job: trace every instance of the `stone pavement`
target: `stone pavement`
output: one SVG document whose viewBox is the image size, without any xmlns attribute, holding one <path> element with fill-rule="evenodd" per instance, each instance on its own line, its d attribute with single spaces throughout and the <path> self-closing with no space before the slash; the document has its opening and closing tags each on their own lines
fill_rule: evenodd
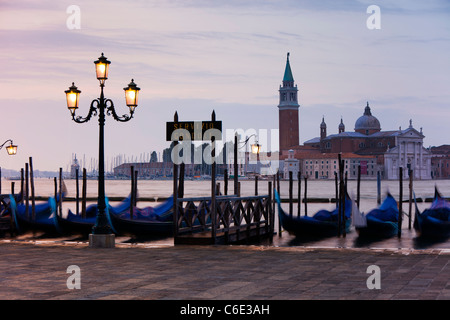
<svg viewBox="0 0 450 320">
<path fill-rule="evenodd" d="M 146 246 L 119 244 L 114 249 L 93 249 L 82 243 L 23 242 L 2 240 L 0 244 L 0 299 L 16 299 L 20 300 L 37 299 L 65 300 L 80 299 L 94 300 L 98 299 L 119 300 L 143 299 L 148 300 L 238 300 L 363 299 L 450 299 L 450 250 L 411 250 L 337 249 L 259 246 Z M 80 289 L 68 289 L 68 278 L 77 273 L 67 273 L 67 268 L 73 264 L 80 268 L 79 279 Z M 367 272 L 371 264 L 380 267 L 380 289 L 369 289 L 367 283 L 374 284 L 376 275 Z M 69 281 L 72 285 L 77 281 Z"/>
</svg>

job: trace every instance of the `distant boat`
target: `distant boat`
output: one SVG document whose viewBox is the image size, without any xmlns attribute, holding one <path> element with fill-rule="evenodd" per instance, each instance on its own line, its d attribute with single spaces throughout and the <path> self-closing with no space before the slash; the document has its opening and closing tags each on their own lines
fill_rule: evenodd
<svg viewBox="0 0 450 320">
<path fill-rule="evenodd" d="M 275 198 L 278 205 L 278 211 L 282 226 L 286 231 L 299 237 L 305 236 L 312 237 L 321 237 L 334 236 L 338 234 L 338 229 L 339 225 L 338 221 L 339 207 L 331 211 L 325 210 L 321 210 L 319 211 L 311 217 L 307 216 L 297 217 L 291 216 L 285 213 L 281 206 L 280 197 L 276 189 L 275 191 Z M 345 202 L 345 216 L 344 214 L 345 228 L 346 232 L 350 232 L 352 207 L 352 200 L 347 195 Z"/>
<path fill-rule="evenodd" d="M 421 213 L 418 207 L 416 202 L 415 205 L 416 211 L 415 213 L 414 228 L 416 232 L 419 237 L 442 238 L 446 238 L 450 237 L 450 203 L 444 199 L 435 187 L 435 194 L 434 199 L 430 207 Z"/>
<path fill-rule="evenodd" d="M 20 176 L 13 176 L 11 177 L 7 177 L 4 179 L 11 181 L 17 181 L 19 180 L 20 182 L 21 178 Z"/>
<path fill-rule="evenodd" d="M 357 209 L 353 211 L 353 224 L 357 232 L 360 237 L 375 237 L 384 238 L 393 236 L 398 234 L 398 223 L 399 209 L 396 201 L 390 193 L 388 193 L 382 204 L 377 208 L 370 211 L 365 215 L 360 213 Z"/>
<path fill-rule="evenodd" d="M 238 175 L 238 178 L 248 178 L 244 175 Z M 232 174 L 230 174 L 229 177 L 230 179 L 234 179 L 235 176 Z"/>
</svg>

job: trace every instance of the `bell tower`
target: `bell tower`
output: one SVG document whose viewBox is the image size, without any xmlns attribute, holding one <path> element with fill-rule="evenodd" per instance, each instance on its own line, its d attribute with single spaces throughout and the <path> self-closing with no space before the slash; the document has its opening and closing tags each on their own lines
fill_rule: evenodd
<svg viewBox="0 0 450 320">
<path fill-rule="evenodd" d="M 327 136 L 327 127 L 323 116 L 322 123 L 320 125 L 320 140 L 322 140 L 326 138 Z"/>
<path fill-rule="evenodd" d="M 278 107 L 279 111 L 279 148 L 280 152 L 288 150 L 292 147 L 299 145 L 299 117 L 298 112 L 299 108 L 298 99 L 298 89 L 296 84 L 294 87 L 294 80 L 291 69 L 289 58 L 290 54 L 288 52 L 284 76 L 283 78 L 282 85 L 279 89 L 279 103 Z"/>
</svg>

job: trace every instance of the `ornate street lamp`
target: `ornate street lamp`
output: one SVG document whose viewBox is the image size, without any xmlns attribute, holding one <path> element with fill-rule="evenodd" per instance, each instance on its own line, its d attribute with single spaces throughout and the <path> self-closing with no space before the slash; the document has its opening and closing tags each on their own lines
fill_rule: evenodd
<svg viewBox="0 0 450 320">
<path fill-rule="evenodd" d="M 104 134 L 105 114 L 110 115 L 117 121 L 126 122 L 133 118 L 134 111 L 138 104 L 138 93 L 140 89 L 136 85 L 133 79 L 125 90 L 126 103 L 129 108 L 129 113 L 122 116 L 117 115 L 113 102 L 109 99 L 105 99 L 103 89 L 108 78 L 108 74 L 110 62 L 102 53 L 98 60 L 94 61 L 97 79 L 99 80 L 101 89 L 100 98 L 94 99 L 91 103 L 88 115 L 85 117 L 75 115 L 78 108 L 80 91 L 74 84 L 66 91 L 67 106 L 71 113 L 73 120 L 78 123 L 84 123 L 89 121 L 93 115 L 98 115 L 99 119 L 99 159 L 98 192 L 98 209 L 96 222 L 92 230 L 92 234 L 113 234 L 106 217 L 105 188 L 104 157 Z"/>
<path fill-rule="evenodd" d="M 17 151 L 17 145 L 13 145 L 13 141 L 11 139 L 7 139 L 1 146 L 0 144 L 0 151 L 8 141 L 9 143 L 10 141 L 10 145 L 6 147 L 6 152 L 7 150 L 8 155 L 16 155 Z"/>
</svg>

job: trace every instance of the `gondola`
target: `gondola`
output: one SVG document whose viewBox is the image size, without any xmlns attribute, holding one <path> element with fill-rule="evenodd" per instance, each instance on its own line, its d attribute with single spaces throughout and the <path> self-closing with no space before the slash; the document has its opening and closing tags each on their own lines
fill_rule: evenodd
<svg viewBox="0 0 450 320">
<path fill-rule="evenodd" d="M 66 234 L 71 234 L 75 233 L 84 235 L 92 233 L 92 229 L 96 222 L 98 208 L 97 204 L 92 204 L 86 208 L 86 212 L 85 216 L 78 214 L 74 214 L 69 208 L 67 215 L 64 217 L 59 216 L 57 217 L 61 232 L 61 233 Z M 109 204 L 108 198 L 106 198 L 106 215 L 109 220 L 108 212 L 111 211 L 118 212 L 122 212 L 129 209 L 130 205 L 131 197 L 125 198 L 121 203 L 114 207 Z M 111 221 L 108 222 L 111 224 Z"/>
<path fill-rule="evenodd" d="M 414 228 L 416 232 L 419 237 L 434 238 L 450 238 L 450 203 L 443 198 L 440 194 L 436 187 L 434 199 L 430 207 L 421 213 L 418 207 L 416 202 L 415 205 L 415 213 Z"/>
<path fill-rule="evenodd" d="M 377 208 L 370 211 L 365 215 L 357 210 L 353 210 L 353 218 L 352 220 L 359 237 L 382 238 L 387 238 L 398 234 L 398 223 L 399 211 L 397 203 L 393 196 L 389 193 L 388 193 L 382 204 Z"/>
<path fill-rule="evenodd" d="M 32 207 L 30 204 L 28 207 L 28 212 L 26 204 L 17 204 L 14 198 L 11 195 L 10 200 L 11 213 L 14 217 L 14 221 L 17 232 L 22 233 L 31 230 L 38 230 L 50 233 L 57 233 L 60 231 L 56 213 L 56 199 L 50 196 L 47 202 L 41 203 L 35 205 L 35 213 L 33 218 Z"/>
<path fill-rule="evenodd" d="M 171 235 L 173 231 L 173 195 L 166 200 L 166 201 L 155 207 L 133 208 L 133 215 L 131 218 L 129 207 L 125 210 L 121 211 L 119 210 L 110 210 L 108 214 L 113 231 L 117 234 L 123 235 L 140 236 L 144 236 L 149 237 L 154 236 Z"/>
<path fill-rule="evenodd" d="M 297 217 L 291 216 L 285 213 L 281 206 L 281 202 L 277 190 L 275 190 L 275 198 L 278 205 L 278 212 L 283 229 L 298 237 L 326 237 L 338 235 L 339 231 L 339 225 L 338 221 L 339 209 L 338 205 L 333 211 L 323 210 L 319 211 L 311 217 L 307 216 Z M 350 230 L 351 224 L 352 202 L 351 198 L 346 195 L 345 204 L 345 209 L 344 222 L 345 230 L 348 234 Z"/>
</svg>

